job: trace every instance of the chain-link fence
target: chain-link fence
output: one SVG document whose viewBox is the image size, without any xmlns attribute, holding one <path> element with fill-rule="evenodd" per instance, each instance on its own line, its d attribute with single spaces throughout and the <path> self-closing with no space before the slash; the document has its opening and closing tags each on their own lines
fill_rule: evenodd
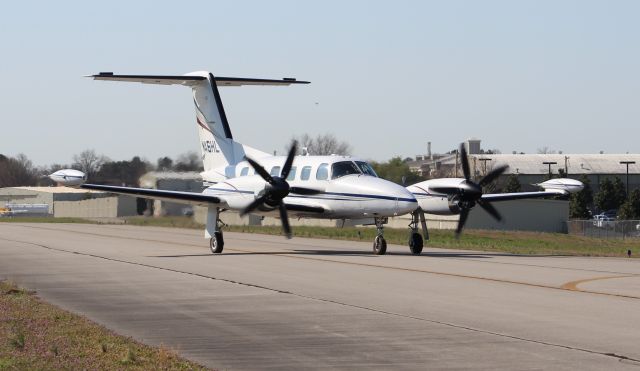
<svg viewBox="0 0 640 371">
<path fill-rule="evenodd" d="M 618 238 L 622 239 L 629 238 L 640 238 L 640 220 L 616 220 L 594 219 L 592 220 L 573 220 L 567 221 L 567 230 L 569 234 L 579 235 L 597 238 Z"/>
</svg>

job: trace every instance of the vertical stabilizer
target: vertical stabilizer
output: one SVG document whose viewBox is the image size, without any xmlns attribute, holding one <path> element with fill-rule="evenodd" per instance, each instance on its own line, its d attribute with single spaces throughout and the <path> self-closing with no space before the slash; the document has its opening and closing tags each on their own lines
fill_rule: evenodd
<svg viewBox="0 0 640 371">
<path fill-rule="evenodd" d="M 259 151 L 234 141 L 218 89 L 219 86 L 268 85 L 281 86 L 295 84 L 309 84 L 305 81 L 300 81 L 290 78 L 279 80 L 227 77 L 215 77 L 210 72 L 199 71 L 180 76 L 172 75 L 116 75 L 111 72 L 102 72 L 96 75 L 88 76 L 98 80 L 139 82 L 149 84 L 190 86 L 192 90 L 196 113 L 196 122 L 198 129 L 200 144 L 200 149 L 205 172 L 215 178 L 214 181 L 219 181 L 229 177 L 226 170 L 244 159 L 245 154 L 249 155 L 254 158 L 269 156 L 269 154 Z"/>
</svg>

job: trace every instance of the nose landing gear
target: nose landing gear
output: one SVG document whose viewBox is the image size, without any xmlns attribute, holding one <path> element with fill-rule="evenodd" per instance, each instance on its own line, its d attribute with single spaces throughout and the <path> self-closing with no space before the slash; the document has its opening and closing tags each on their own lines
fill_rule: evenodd
<svg viewBox="0 0 640 371">
<path fill-rule="evenodd" d="M 377 230 L 377 235 L 374 240 L 373 247 L 373 253 L 376 255 L 382 255 L 386 254 L 387 245 L 386 241 L 383 236 L 384 232 L 384 225 L 389 220 L 386 218 L 377 217 L 374 219 Z"/>
</svg>

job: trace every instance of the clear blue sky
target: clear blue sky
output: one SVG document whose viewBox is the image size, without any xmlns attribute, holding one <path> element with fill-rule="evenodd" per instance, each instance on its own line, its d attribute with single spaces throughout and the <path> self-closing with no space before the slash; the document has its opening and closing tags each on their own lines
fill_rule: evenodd
<svg viewBox="0 0 640 371">
<path fill-rule="evenodd" d="M 101 71 L 142 74 L 179 74 L 203 69 L 222 76 L 278 78 L 291 77 L 312 81 L 308 86 L 226 88 L 221 92 L 235 139 L 257 148 L 281 151 L 292 135 L 330 132 L 350 142 L 356 155 L 378 160 L 425 153 L 427 140 L 432 142 L 434 151 L 447 151 L 469 136 L 481 137 L 484 148 L 533 152 L 545 146 L 568 153 L 620 153 L 640 151 L 640 1 L 499 1 L 286 1 L 168 2 L 164 1 L 50 2 L 15 1 L 4 3 L 0 15 L 0 152 L 9 155 L 24 153 L 37 164 L 69 163 L 73 155 L 89 147 L 118 161 L 138 154 L 154 162 L 160 155 L 175 155 L 198 147 L 193 105 L 188 87 L 97 82 L 80 76 Z"/>
</svg>

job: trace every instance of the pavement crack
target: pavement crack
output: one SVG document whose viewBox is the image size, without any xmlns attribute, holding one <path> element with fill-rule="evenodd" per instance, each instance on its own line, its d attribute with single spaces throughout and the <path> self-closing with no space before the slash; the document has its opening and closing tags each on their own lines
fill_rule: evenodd
<svg viewBox="0 0 640 371">
<path fill-rule="evenodd" d="M 596 355 L 614 358 L 622 362 L 626 361 L 636 363 L 640 363 L 640 359 L 634 358 L 611 352 L 604 352 L 583 348 L 516 336 L 443 321 L 420 317 L 354 304 L 323 298 L 306 295 L 284 290 L 277 289 L 265 286 L 228 279 L 216 277 L 147 264 L 119 259 L 111 258 L 99 255 L 57 248 L 37 243 L 0 238 L 0 240 L 31 245 L 58 252 L 74 254 L 148 268 L 155 269 L 207 279 L 260 289 L 281 294 L 289 295 L 304 299 L 362 310 L 380 314 L 444 326 L 461 330 L 474 332 L 518 341 L 575 351 Z"/>
</svg>

